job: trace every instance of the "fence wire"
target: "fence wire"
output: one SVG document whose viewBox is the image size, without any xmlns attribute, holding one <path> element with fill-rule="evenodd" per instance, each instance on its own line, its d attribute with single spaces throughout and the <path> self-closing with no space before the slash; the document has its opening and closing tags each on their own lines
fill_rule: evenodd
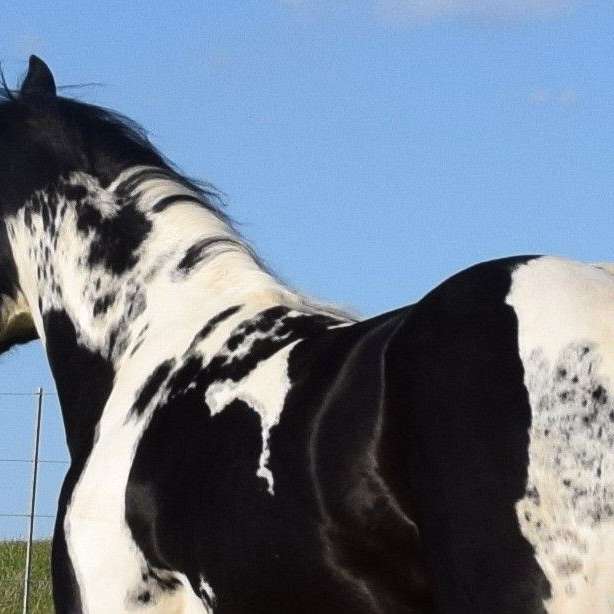
<svg viewBox="0 0 614 614">
<path fill-rule="evenodd" d="M 68 465 L 68 461 L 63 459 L 40 459 L 40 449 L 42 429 L 42 421 L 45 398 L 58 396 L 54 393 L 44 391 L 41 387 L 35 393 L 19 392 L 0 392 L 0 397 L 32 397 L 35 404 L 32 452 L 31 458 L 22 458 L 18 457 L 0 458 L 0 464 L 27 464 L 31 466 L 29 509 L 25 511 L 16 511 L 0 509 L 0 518 L 17 518 L 27 520 L 28 530 L 26 545 L 26 553 L 23 576 L 24 577 L 23 588 L 22 614 L 28 614 L 29 610 L 30 587 L 33 541 L 36 519 L 54 519 L 56 514 L 36 514 L 37 491 L 39 482 L 39 475 L 38 471 L 40 465 Z M 1 407 L 0 412 L 9 410 L 12 408 Z"/>
</svg>

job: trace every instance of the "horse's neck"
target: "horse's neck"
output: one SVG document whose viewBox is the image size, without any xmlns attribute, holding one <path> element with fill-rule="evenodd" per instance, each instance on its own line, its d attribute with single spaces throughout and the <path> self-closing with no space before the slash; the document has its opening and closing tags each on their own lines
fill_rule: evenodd
<svg viewBox="0 0 614 614">
<path fill-rule="evenodd" d="M 210 355 L 223 341 L 223 335 L 240 321 L 279 303 L 301 310 L 301 299 L 281 285 L 261 267 L 249 249 L 220 215 L 199 204 L 184 186 L 163 176 L 153 176 L 126 195 L 122 188 L 134 170 L 104 189 L 88 176 L 75 176 L 55 194 L 39 194 L 7 224 L 22 289 L 39 333 L 45 343 L 60 395 L 68 396 L 100 375 L 101 363 L 112 378 L 136 387 L 164 359 L 181 355 L 208 321 L 232 307 L 241 307 L 228 316 L 222 329 L 201 342 L 212 346 L 203 350 Z M 74 355 L 70 370 L 61 362 Z M 83 359 L 83 352 L 96 360 Z"/>
</svg>

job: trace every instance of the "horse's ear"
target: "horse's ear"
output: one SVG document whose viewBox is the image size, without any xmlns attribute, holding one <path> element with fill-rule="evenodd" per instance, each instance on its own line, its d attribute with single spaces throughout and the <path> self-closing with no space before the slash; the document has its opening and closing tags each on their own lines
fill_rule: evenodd
<svg viewBox="0 0 614 614">
<path fill-rule="evenodd" d="M 26 98 L 34 96 L 38 97 L 51 98 L 56 97 L 56 87 L 53 75 L 47 65 L 41 59 L 34 55 L 31 55 L 29 61 L 29 69 L 21 88 L 20 92 L 21 98 Z"/>
</svg>

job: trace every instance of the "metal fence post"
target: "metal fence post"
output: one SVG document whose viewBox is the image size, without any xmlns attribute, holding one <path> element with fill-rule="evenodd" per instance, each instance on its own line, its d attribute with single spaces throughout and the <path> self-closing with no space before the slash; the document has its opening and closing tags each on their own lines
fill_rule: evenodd
<svg viewBox="0 0 614 614">
<path fill-rule="evenodd" d="M 34 522 L 35 516 L 36 494 L 38 471 L 41 422 L 43 403 L 43 388 L 39 387 L 36 394 L 37 400 L 37 405 L 35 421 L 34 444 L 32 466 L 31 496 L 29 518 L 29 527 L 26 554 L 23 597 L 23 614 L 28 614 L 28 607 L 31 571 L 32 553 Z"/>
</svg>

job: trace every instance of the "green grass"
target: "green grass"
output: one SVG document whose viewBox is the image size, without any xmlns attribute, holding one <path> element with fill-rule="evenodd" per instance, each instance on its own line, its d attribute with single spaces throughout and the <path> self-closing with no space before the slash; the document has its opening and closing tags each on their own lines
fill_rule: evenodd
<svg viewBox="0 0 614 614">
<path fill-rule="evenodd" d="M 18 541 L 0 542 L 0 614 L 22 614 L 23 585 L 26 549 L 26 542 Z M 51 545 L 49 541 L 34 542 L 30 590 L 29 609 L 29 614 L 53 614 L 54 610 L 52 605 L 50 571 L 50 557 Z"/>
</svg>

